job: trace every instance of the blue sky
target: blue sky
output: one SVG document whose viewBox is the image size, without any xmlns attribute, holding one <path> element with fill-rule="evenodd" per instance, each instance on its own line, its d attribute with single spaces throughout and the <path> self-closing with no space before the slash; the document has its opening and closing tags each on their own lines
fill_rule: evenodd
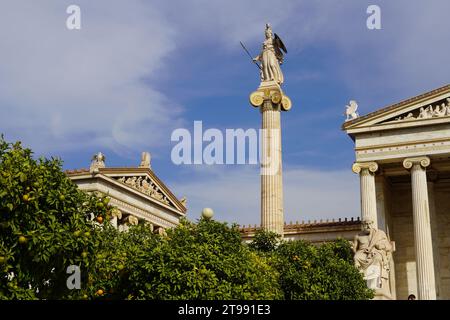
<svg viewBox="0 0 450 320">
<path fill-rule="evenodd" d="M 264 24 L 270 21 L 275 32 L 281 36 L 288 50 L 283 67 L 285 78 L 284 90 L 294 103 L 291 111 L 282 114 L 285 207 L 286 221 L 359 216 L 358 177 L 349 170 L 354 158 L 352 142 L 340 128 L 344 120 L 344 107 L 351 98 L 358 101 L 360 114 L 365 114 L 382 107 L 449 83 L 450 50 L 448 17 L 450 2 L 446 0 L 414 1 L 314 0 L 280 1 L 214 1 L 208 0 L 136 1 L 4 0 L 0 25 L 0 130 L 9 141 L 21 140 L 39 155 L 62 157 L 65 169 L 88 167 L 92 155 L 100 150 L 107 155 L 107 166 L 137 166 L 142 151 L 151 151 L 153 171 L 180 197 L 186 195 L 188 199 L 189 218 L 196 219 L 202 207 L 213 207 L 217 219 L 244 224 L 259 223 L 259 176 L 257 166 L 219 165 L 175 166 L 170 159 L 172 130 L 184 127 L 192 130 L 194 120 L 202 120 L 204 128 L 260 128 L 260 113 L 248 104 L 248 96 L 259 84 L 258 71 L 242 50 L 238 41 L 243 41 L 254 56 L 258 53 L 264 34 Z M 82 30 L 70 31 L 65 28 L 66 9 L 72 3 L 81 7 Z M 380 5 L 382 30 L 370 30 L 366 28 L 367 7 L 372 4 Z"/>
</svg>

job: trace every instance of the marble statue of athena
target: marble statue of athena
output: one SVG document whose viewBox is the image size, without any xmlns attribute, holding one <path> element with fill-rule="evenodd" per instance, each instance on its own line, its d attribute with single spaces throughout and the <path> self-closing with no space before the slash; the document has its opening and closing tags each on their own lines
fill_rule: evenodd
<svg viewBox="0 0 450 320">
<path fill-rule="evenodd" d="M 273 37 L 272 29 L 270 25 L 266 23 L 265 36 L 265 40 L 264 40 L 261 53 L 256 57 L 252 60 L 261 62 L 261 81 L 274 81 L 280 85 L 284 82 L 283 74 L 281 70 L 280 65 L 283 61 L 283 55 L 281 51 L 287 52 L 285 47 L 280 38 L 275 34 L 275 37 Z"/>
</svg>

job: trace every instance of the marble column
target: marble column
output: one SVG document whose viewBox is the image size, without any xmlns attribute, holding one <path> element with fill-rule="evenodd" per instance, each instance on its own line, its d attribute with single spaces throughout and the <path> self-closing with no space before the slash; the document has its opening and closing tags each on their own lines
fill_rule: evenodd
<svg viewBox="0 0 450 320">
<path fill-rule="evenodd" d="M 435 194 L 434 190 L 435 188 L 435 182 L 437 179 L 437 172 L 428 172 L 428 193 L 429 199 L 430 221 L 432 236 L 433 258 L 435 274 L 436 296 L 439 300 L 440 292 L 440 279 L 439 275 L 440 263 L 439 246 L 438 229 L 438 225 L 436 209 Z"/>
<path fill-rule="evenodd" d="M 412 198 L 414 234 L 416 261 L 417 275 L 417 285 L 419 300 L 436 300 L 436 294 L 432 241 L 432 237 L 430 219 L 429 204 L 427 184 L 426 167 L 430 166 L 430 158 L 425 157 L 408 158 L 404 160 L 403 165 L 406 169 L 410 169 L 411 173 Z"/>
<path fill-rule="evenodd" d="M 360 175 L 360 182 L 361 204 L 361 217 L 362 221 L 373 221 L 373 227 L 378 229 L 378 224 L 377 213 L 375 179 L 374 175 L 378 168 L 378 164 L 375 162 L 358 162 L 353 164 L 352 171 Z"/>
<path fill-rule="evenodd" d="M 262 127 L 260 133 L 261 195 L 261 225 L 264 230 L 271 231 L 283 236 L 284 229 L 283 195 L 282 172 L 281 125 L 281 111 L 290 111 L 292 104 L 289 97 L 284 94 L 279 85 L 274 81 L 262 81 L 257 91 L 250 94 L 250 102 L 254 107 L 259 108 L 262 115 Z"/>
<path fill-rule="evenodd" d="M 281 140 L 281 114 L 279 106 L 275 104 L 270 100 L 266 99 L 261 107 L 262 119 L 262 133 L 261 137 L 262 141 L 261 150 L 261 219 L 262 227 L 266 230 L 274 232 L 283 236 L 284 230 L 283 193 L 282 176 L 282 163 Z"/>
</svg>

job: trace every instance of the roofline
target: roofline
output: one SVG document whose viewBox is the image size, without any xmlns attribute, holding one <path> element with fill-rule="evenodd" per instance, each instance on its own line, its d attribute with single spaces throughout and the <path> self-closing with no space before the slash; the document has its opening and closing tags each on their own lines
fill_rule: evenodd
<svg viewBox="0 0 450 320">
<path fill-rule="evenodd" d="M 404 106 L 430 97 L 441 93 L 446 91 L 450 91 L 450 84 L 441 87 L 419 95 L 399 102 L 382 108 L 352 120 L 346 122 L 341 126 L 342 130 L 346 131 L 349 127 L 359 123 L 372 117 Z"/>
<path fill-rule="evenodd" d="M 186 215 L 187 209 L 170 190 L 158 177 L 150 168 L 132 167 L 106 167 L 104 168 L 99 168 L 97 172 L 101 174 L 116 173 L 146 173 L 150 175 L 161 187 L 170 197 L 171 200 L 176 203 L 176 204 L 183 213 Z M 85 168 L 81 169 L 69 170 L 64 171 L 68 177 L 82 176 L 90 174 L 90 170 Z"/>
<path fill-rule="evenodd" d="M 298 222 L 289 224 L 285 223 L 283 227 L 284 227 L 284 233 L 288 233 L 301 231 L 306 232 L 314 232 L 319 231 L 324 228 L 336 227 L 352 227 L 359 228 L 362 222 L 358 216 L 355 220 L 352 216 L 351 220 L 347 218 L 341 219 L 342 218 L 323 221 L 317 222 L 315 219 L 313 223 L 311 221 L 299 223 Z M 262 225 L 245 226 L 240 227 L 239 230 L 241 234 L 245 234 L 254 233 L 259 230 L 262 229 Z"/>
</svg>

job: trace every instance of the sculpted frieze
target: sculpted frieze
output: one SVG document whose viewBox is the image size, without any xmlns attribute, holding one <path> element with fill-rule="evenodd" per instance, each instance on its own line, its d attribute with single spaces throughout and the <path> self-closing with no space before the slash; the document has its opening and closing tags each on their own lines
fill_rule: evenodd
<svg viewBox="0 0 450 320">
<path fill-rule="evenodd" d="M 450 116 L 450 98 L 447 98 L 445 102 L 438 103 L 434 106 L 430 104 L 428 107 L 422 107 L 414 112 L 409 112 L 409 113 L 389 121 L 387 122 L 407 121 L 421 119 L 426 119 L 443 117 Z"/>
<path fill-rule="evenodd" d="M 144 176 L 137 176 L 125 177 L 125 176 L 118 179 L 121 182 L 153 198 L 166 204 L 170 204 L 170 202 L 157 185 L 152 182 L 148 177 Z"/>
</svg>

